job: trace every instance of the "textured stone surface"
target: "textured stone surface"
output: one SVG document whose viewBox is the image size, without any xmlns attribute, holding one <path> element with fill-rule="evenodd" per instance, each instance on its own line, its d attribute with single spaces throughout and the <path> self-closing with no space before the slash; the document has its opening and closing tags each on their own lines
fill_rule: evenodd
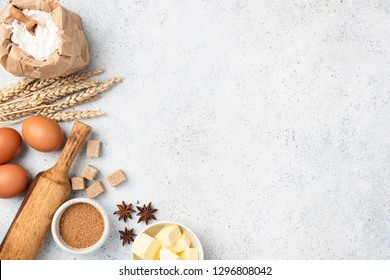
<svg viewBox="0 0 390 280">
<path fill-rule="evenodd" d="M 71 174 L 79 174 L 86 164 L 96 165 L 104 174 L 122 167 L 129 179 L 125 187 L 107 190 L 106 194 L 96 199 L 110 214 L 124 200 L 128 203 L 153 203 L 159 210 L 157 217 L 161 220 L 179 221 L 194 230 L 202 241 L 207 259 L 383 259 L 390 259 L 390 170 L 390 3 L 384 0 L 362 1 L 306 1 L 109 1 L 97 0 L 93 2 L 63 0 L 63 5 L 82 15 L 92 54 L 90 69 L 103 68 L 108 71 L 101 77 L 125 76 L 124 82 L 93 104 L 88 104 L 83 108 L 103 108 L 107 116 L 86 122 L 94 127 L 92 138 L 103 142 L 103 155 L 95 160 L 78 157 Z M 111 232 L 105 247 L 92 255 L 78 256 L 61 251 L 50 238 L 43 248 L 40 259 L 130 259 L 130 246 L 122 247 L 117 233 L 126 225 L 111 214 Z M 28 149 L 18 161 L 33 174 L 50 167 L 58 157 L 58 153 L 44 154 Z M 4 235 L 21 202 L 21 198 L 0 201 L 0 238 Z M 0 86 L 16 80 L 0 69 Z M 135 227 L 138 232 L 145 226 L 132 220 L 126 226 Z M 63 128 L 67 134 L 72 124 L 64 124 Z"/>
</svg>

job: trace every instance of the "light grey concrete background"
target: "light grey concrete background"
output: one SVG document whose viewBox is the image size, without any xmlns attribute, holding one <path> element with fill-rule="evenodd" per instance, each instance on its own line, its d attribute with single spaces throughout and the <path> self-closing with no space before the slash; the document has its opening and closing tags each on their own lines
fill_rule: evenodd
<svg viewBox="0 0 390 280">
<path fill-rule="evenodd" d="M 159 210 L 158 220 L 173 220 L 187 225 L 200 236 L 207 259 L 389 259 L 390 253 L 390 2 L 385 0 L 361 1 L 195 1 L 191 0 L 163 1 L 67 1 L 60 2 L 82 16 L 91 51 L 91 69 L 104 67 L 107 71 L 103 78 L 120 75 L 126 80 L 100 100 L 84 108 L 103 108 L 108 116 L 86 122 L 94 127 L 94 138 L 103 140 L 103 157 L 96 160 L 78 158 L 72 173 L 79 173 L 84 164 L 94 164 L 105 174 L 122 167 L 130 179 L 128 183 L 116 189 L 110 189 L 96 200 L 111 213 L 121 201 L 146 203 L 152 201 Z M 130 259 L 130 246 L 121 247 L 117 231 L 126 225 L 111 215 L 111 233 L 106 245 L 97 253 L 81 257 L 62 252 L 50 238 L 43 249 L 39 259 Z M 43 154 L 26 148 L 19 162 L 33 174 L 52 166 L 59 154 Z M 23 199 L 0 200 L 0 238 L 4 235 L 22 200 Z M 17 79 L 0 69 L 0 85 L 4 86 Z M 138 230 L 144 228 L 133 220 L 127 225 Z M 64 124 L 63 128 L 68 134 L 71 124 Z"/>
</svg>

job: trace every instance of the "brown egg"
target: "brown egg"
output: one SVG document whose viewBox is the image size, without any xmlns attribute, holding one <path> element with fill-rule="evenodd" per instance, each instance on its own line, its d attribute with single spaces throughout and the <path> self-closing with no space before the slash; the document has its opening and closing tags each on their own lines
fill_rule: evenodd
<svg viewBox="0 0 390 280">
<path fill-rule="evenodd" d="M 56 122 L 49 118 L 41 116 L 32 116 L 23 122 L 22 129 L 22 134 L 27 144 L 33 148 L 39 151 L 44 152 L 51 152 L 57 150 L 61 147 L 63 140 L 63 133 L 60 126 Z"/>
<path fill-rule="evenodd" d="M 19 133 L 15 130 L 11 128 L 0 128 L 0 165 L 6 163 L 10 162 L 12 160 L 18 155 L 21 150 L 22 146 L 22 139 Z"/>
<path fill-rule="evenodd" d="M 29 176 L 26 170 L 20 166 L 15 164 L 6 164 L 4 165 L 0 165 L 0 198 L 10 198 L 15 197 L 23 193 L 27 188 L 29 184 Z"/>
</svg>

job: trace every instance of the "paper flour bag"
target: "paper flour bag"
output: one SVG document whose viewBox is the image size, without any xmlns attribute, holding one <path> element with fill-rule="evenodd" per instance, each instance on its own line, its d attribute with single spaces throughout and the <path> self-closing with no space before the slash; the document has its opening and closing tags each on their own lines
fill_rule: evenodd
<svg viewBox="0 0 390 280">
<path fill-rule="evenodd" d="M 8 71 L 16 76 L 21 76 L 33 78 L 51 78 L 69 75 L 88 65 L 89 61 L 89 53 L 88 46 L 83 29 L 80 17 L 76 14 L 64 8 L 55 0 L 11 0 L 8 5 L 4 8 L 0 15 L 0 62 L 4 67 Z M 15 7 L 22 11 L 28 19 L 35 20 L 38 24 L 33 35 L 27 31 L 26 25 L 14 19 L 11 15 L 11 9 L 15 9 Z"/>
</svg>

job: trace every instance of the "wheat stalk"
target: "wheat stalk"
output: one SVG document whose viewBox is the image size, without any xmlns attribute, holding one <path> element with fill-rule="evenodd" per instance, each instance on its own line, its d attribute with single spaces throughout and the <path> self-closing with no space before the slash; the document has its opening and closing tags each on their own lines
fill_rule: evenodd
<svg viewBox="0 0 390 280">
<path fill-rule="evenodd" d="M 85 81 L 84 80 L 80 81 L 72 82 L 63 86 L 58 88 L 56 87 L 44 92 L 38 92 L 34 94 L 31 98 L 32 101 L 41 101 L 46 104 L 48 104 L 52 102 L 54 102 L 73 93 L 90 88 L 96 86 L 99 82 L 95 80 L 89 81 Z"/>
<path fill-rule="evenodd" d="M 66 109 L 72 107 L 86 103 L 98 100 L 100 96 L 96 94 L 87 94 L 85 92 L 77 94 L 76 94 L 67 98 L 62 102 L 57 103 L 52 105 L 44 106 L 43 105 L 42 109 L 37 111 L 37 114 L 44 115 L 49 115 Z"/>
<path fill-rule="evenodd" d="M 104 111 L 100 110 L 86 110 L 84 111 L 72 111 L 58 112 L 53 114 L 45 115 L 46 116 L 58 122 L 65 122 L 74 120 L 78 119 L 82 119 L 93 118 L 104 115 Z"/>
<path fill-rule="evenodd" d="M 12 114 L 17 112 L 23 110 L 35 107 L 43 104 L 47 105 L 56 101 L 68 95 L 97 85 L 99 81 L 85 81 L 73 82 L 58 88 L 57 87 L 42 91 L 42 90 L 36 92 L 29 98 L 25 98 L 21 99 L 22 102 L 13 103 L 9 103 L 2 106 L 0 104 L 0 114 Z"/>
<path fill-rule="evenodd" d="M 32 90 L 28 88 L 19 96 L 17 97 L 25 97 L 22 99 L 26 99 L 29 98 L 34 94 L 39 93 L 36 91 L 40 91 L 43 95 L 46 91 L 48 91 L 54 88 L 58 88 L 62 86 L 67 85 L 70 83 L 75 83 L 84 81 L 91 77 L 99 75 L 105 72 L 103 71 L 105 70 L 99 69 L 87 72 L 78 74 L 74 74 L 61 78 L 47 79 L 41 80 L 43 84 L 47 83 L 47 87 L 42 87 L 41 89 L 41 85 L 37 85 L 35 90 Z"/>
<path fill-rule="evenodd" d="M 24 79 L 15 84 L 4 88 L 0 90 L 0 104 L 7 102 L 11 103 L 15 99 L 21 97 L 26 97 L 37 91 L 44 89 L 55 88 L 66 84 L 72 82 L 76 82 L 85 80 L 91 77 L 99 75 L 105 72 L 101 69 L 91 71 L 87 72 L 78 74 L 74 74 L 66 77 L 60 78 L 53 78 L 37 80 L 38 79 L 28 78 Z"/>
<path fill-rule="evenodd" d="M 69 121 L 85 119 L 90 118 L 95 118 L 101 116 L 105 114 L 104 111 L 100 110 L 86 110 L 82 111 L 71 111 L 59 112 L 52 114 L 46 115 L 42 114 L 40 115 L 46 116 L 58 122 L 65 122 Z M 0 122 L 0 127 L 8 126 L 11 125 L 16 124 L 23 121 L 28 118 L 21 118 L 16 120 L 10 121 L 6 121 Z"/>
<path fill-rule="evenodd" d="M 101 69 L 96 69 L 98 70 L 95 70 L 83 73 L 78 74 L 74 74 L 61 78 L 57 78 L 57 81 L 56 81 L 47 89 L 54 88 L 69 84 L 70 83 L 74 83 L 84 81 L 91 77 L 99 75 L 105 72 Z"/>
<path fill-rule="evenodd" d="M 28 94 L 45 88 L 51 85 L 60 80 L 60 78 L 50 78 L 48 79 L 44 79 L 36 81 L 28 85 L 23 92 L 22 92 L 16 97 L 21 97 Z"/>
<path fill-rule="evenodd" d="M 23 109 L 16 111 L 11 112 L 0 115 L 0 121 L 12 121 L 23 117 L 39 111 L 41 109 L 47 105 L 41 105 L 40 107 L 40 102 L 35 102 L 30 103 L 26 103 L 26 105 Z"/>
<path fill-rule="evenodd" d="M 74 74 L 60 79 L 64 82 L 80 81 L 85 80 L 92 77 L 100 75 L 105 72 L 103 69 L 97 69 L 95 70 L 83 73 L 78 74 Z"/>
<path fill-rule="evenodd" d="M 6 100 L 10 102 L 4 103 L 6 104 L 18 102 L 17 98 L 26 97 L 37 91 L 42 90 L 46 88 L 48 88 L 54 84 L 55 87 L 56 83 L 56 82 L 60 82 L 61 78 L 48 78 L 50 79 L 35 80 L 34 82 L 30 83 L 22 90 L 15 91 L 12 97 Z"/>
<path fill-rule="evenodd" d="M 64 77 L 55 78 L 43 79 L 31 85 L 31 88 L 27 87 L 26 90 L 32 92 L 47 87 L 52 88 L 60 86 L 66 84 L 70 82 L 73 82 L 85 80 L 93 76 L 99 75 L 105 72 L 104 71 L 104 70 L 99 69 L 87 72 L 78 74 L 74 74 Z"/>
<path fill-rule="evenodd" d="M 17 97 L 22 92 L 26 89 L 27 85 L 28 86 L 36 80 L 37 79 L 27 78 L 20 81 L 15 84 L 11 85 L 0 90 L 0 104 L 9 100 L 11 100 Z"/>
<path fill-rule="evenodd" d="M 13 114 L 25 109 L 32 108 L 33 106 L 37 106 L 40 105 L 39 103 L 35 102 L 20 102 L 16 103 L 10 103 L 4 106 L 0 107 L 0 114 L 5 115 Z"/>
<path fill-rule="evenodd" d="M 14 121 L 16 120 L 32 114 L 47 115 L 56 113 L 65 109 L 86 103 L 91 102 L 98 100 L 100 96 L 96 94 L 92 95 L 82 94 L 76 94 L 73 96 L 69 97 L 62 102 L 51 105 L 46 105 L 36 106 L 36 104 L 33 104 L 25 109 L 16 112 L 5 114 L 0 116 L 0 121 Z"/>
<path fill-rule="evenodd" d="M 42 114 L 52 114 L 61 111 L 70 107 L 73 107 L 85 103 L 89 102 L 94 101 L 100 98 L 98 94 L 103 92 L 114 86 L 114 85 L 118 83 L 123 79 L 120 77 L 115 77 L 100 85 L 95 87 L 92 87 L 86 90 L 68 97 L 63 101 L 49 106 L 45 106 L 45 108 L 37 113 Z"/>
<path fill-rule="evenodd" d="M 34 89 L 33 94 L 28 95 L 21 99 L 19 99 L 14 103 L 4 105 L 0 105 L 0 126 L 13 124 L 22 121 L 21 118 L 34 114 L 49 116 L 54 116 L 59 119 L 71 119 L 78 115 L 80 118 L 94 115 L 97 116 L 103 115 L 101 110 L 80 111 L 76 114 L 72 112 L 61 112 L 65 109 L 96 100 L 100 98 L 99 94 L 107 90 L 122 80 L 119 76 L 111 79 L 104 83 L 98 84 L 98 81 L 84 81 L 90 77 L 103 73 L 103 70 L 96 70 L 85 73 L 73 75 L 63 78 L 48 79 L 39 81 L 29 85 L 25 88 L 24 92 Z"/>
</svg>

